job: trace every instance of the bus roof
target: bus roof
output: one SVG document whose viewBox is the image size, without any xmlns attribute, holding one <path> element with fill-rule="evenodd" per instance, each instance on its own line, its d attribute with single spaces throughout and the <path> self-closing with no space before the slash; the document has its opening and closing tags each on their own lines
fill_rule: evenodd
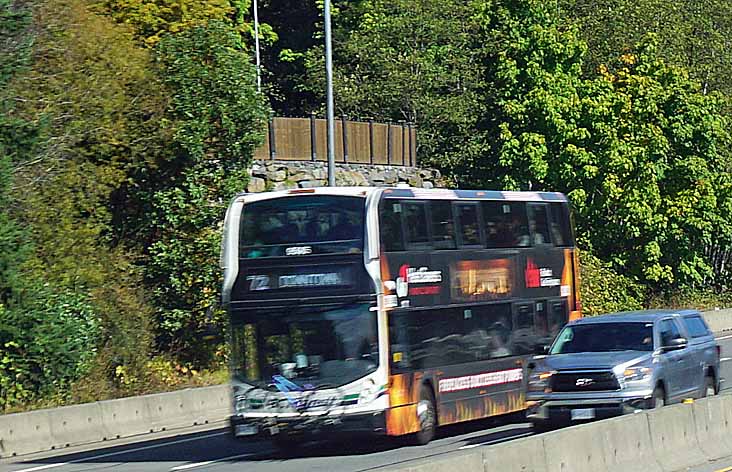
<svg viewBox="0 0 732 472">
<path fill-rule="evenodd" d="M 483 190 L 435 189 L 426 189 L 410 187 L 353 187 L 326 187 L 304 188 L 258 193 L 241 193 L 236 197 L 245 197 L 247 203 L 260 200 L 297 195 L 335 195 L 365 197 L 374 192 L 383 190 L 383 196 L 387 198 L 414 199 L 461 200 L 495 200 L 518 201 L 545 201 L 564 202 L 568 200 L 564 194 L 556 192 L 506 191 Z"/>
</svg>

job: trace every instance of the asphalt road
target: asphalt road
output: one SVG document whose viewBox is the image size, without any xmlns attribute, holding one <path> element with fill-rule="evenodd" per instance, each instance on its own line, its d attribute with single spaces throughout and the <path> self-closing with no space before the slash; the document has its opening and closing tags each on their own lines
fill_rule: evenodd
<svg viewBox="0 0 732 472">
<path fill-rule="evenodd" d="M 116 441 L 104 446 L 96 445 L 84 448 L 71 448 L 60 451 L 0 461 L 0 470 L 11 472 L 31 472 L 51 470 L 55 472 L 90 471 L 205 471 L 223 472 L 227 471 L 270 472 L 341 471 L 345 472 L 368 471 L 381 467 L 404 465 L 411 461 L 458 450 L 480 447 L 529 435 L 531 431 L 528 424 L 515 422 L 510 416 L 442 428 L 438 438 L 427 446 L 405 446 L 393 438 L 377 439 L 344 439 L 333 442 L 311 442 L 294 451 L 280 452 L 273 449 L 268 442 L 244 442 L 231 439 L 223 424 L 218 428 L 181 430 L 174 436 L 149 435 L 133 441 Z M 732 336 L 724 336 L 718 340 L 722 348 L 722 377 L 730 380 L 722 385 L 724 390 L 732 390 Z M 732 459 L 720 462 L 716 468 L 700 467 L 696 472 L 732 471 Z"/>
</svg>

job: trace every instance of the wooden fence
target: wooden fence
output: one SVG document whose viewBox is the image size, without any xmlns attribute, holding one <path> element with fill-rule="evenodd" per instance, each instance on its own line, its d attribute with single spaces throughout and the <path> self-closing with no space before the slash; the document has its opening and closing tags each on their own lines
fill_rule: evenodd
<svg viewBox="0 0 732 472">
<path fill-rule="evenodd" d="M 361 122 L 347 120 L 345 116 L 335 120 L 335 161 L 341 163 L 372 164 L 407 166 L 416 166 L 416 130 L 413 124 L 404 122 L 394 123 L 377 123 L 373 121 Z M 256 150 L 253 158 L 262 160 L 327 161 L 327 125 L 325 119 L 318 119 L 313 115 L 309 118 L 294 118 L 276 117 L 270 120 L 265 143 Z"/>
</svg>

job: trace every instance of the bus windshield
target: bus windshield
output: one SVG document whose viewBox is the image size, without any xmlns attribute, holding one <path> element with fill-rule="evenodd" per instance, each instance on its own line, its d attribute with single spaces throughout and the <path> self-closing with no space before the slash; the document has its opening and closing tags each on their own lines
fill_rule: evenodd
<svg viewBox="0 0 732 472">
<path fill-rule="evenodd" d="M 244 205 L 241 221 L 240 246 L 240 257 L 249 258 L 336 253 L 358 253 L 363 251 L 365 203 L 365 199 L 361 197 L 322 195 L 297 195 L 297 197 L 286 197 L 254 202 Z"/>
<path fill-rule="evenodd" d="M 318 307 L 301 307 L 278 313 L 269 312 L 266 316 L 258 315 L 256 320 L 234 323 L 232 331 L 233 346 L 232 357 L 234 375 L 242 381 L 266 388 L 283 378 L 298 385 L 304 389 L 333 388 L 352 382 L 374 371 L 378 364 L 377 326 L 375 313 L 370 311 L 368 303 L 355 303 L 332 309 L 325 309 Z"/>
</svg>

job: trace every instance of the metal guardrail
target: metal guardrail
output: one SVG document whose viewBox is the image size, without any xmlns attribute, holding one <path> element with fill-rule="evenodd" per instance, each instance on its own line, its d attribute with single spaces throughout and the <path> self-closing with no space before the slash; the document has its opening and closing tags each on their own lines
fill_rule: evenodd
<svg viewBox="0 0 732 472">
<path fill-rule="evenodd" d="M 416 128 L 414 124 L 402 121 L 397 123 L 378 123 L 371 120 L 364 122 L 348 120 L 345 115 L 337 119 L 335 125 L 335 160 L 339 163 L 372 164 L 407 166 L 417 166 L 417 157 Z M 255 150 L 254 160 L 327 161 L 326 147 L 327 129 L 326 120 L 317 118 L 313 113 L 309 118 L 274 117 L 269 121 L 265 143 Z"/>
</svg>

